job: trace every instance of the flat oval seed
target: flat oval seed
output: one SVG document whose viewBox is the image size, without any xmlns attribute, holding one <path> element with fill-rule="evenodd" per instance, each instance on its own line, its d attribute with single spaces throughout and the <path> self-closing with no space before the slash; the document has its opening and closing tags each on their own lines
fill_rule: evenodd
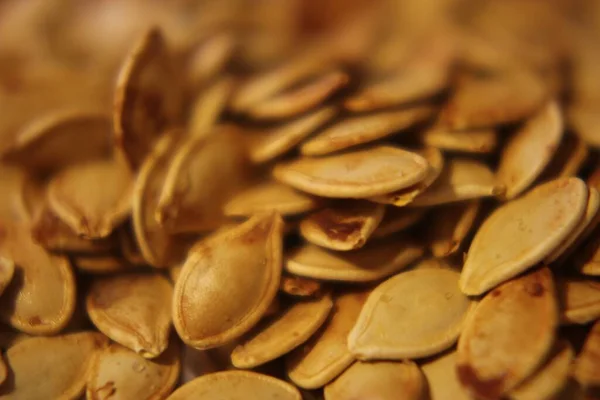
<svg viewBox="0 0 600 400">
<path fill-rule="evenodd" d="M 306 244 L 290 253 L 285 263 L 286 270 L 294 274 L 316 279 L 349 282 L 371 282 L 387 277 L 407 267 L 424 253 L 423 246 L 404 236 L 397 235 L 369 244 L 361 249 L 347 252 L 333 252 L 312 244 Z"/>
<path fill-rule="evenodd" d="M 525 380 L 537 369 L 547 356 L 555 339 L 555 331 L 558 321 L 558 309 L 551 272 L 548 268 L 542 268 L 516 279 L 507 282 L 488 293 L 468 316 L 458 343 L 457 371 L 461 382 L 475 396 L 487 399 L 499 398 Z"/>
<path fill-rule="evenodd" d="M 469 298 L 461 294 L 457 284 L 459 276 L 458 272 L 443 268 L 421 268 L 396 275 L 376 287 L 369 296 L 355 325 L 348 335 L 348 346 L 353 355 L 362 360 L 420 358 L 436 354 L 450 347 L 458 338 L 466 315 L 471 303 Z"/>
<path fill-rule="evenodd" d="M 111 344 L 97 355 L 92 366 L 86 392 L 86 399 L 91 400 L 100 400 L 159 399 L 164 399 L 170 394 L 178 381 L 180 370 L 180 347 L 177 341 L 173 340 L 165 352 L 153 360 L 146 359 L 131 350 L 116 343 Z"/>
<path fill-rule="evenodd" d="M 35 173 L 48 174 L 71 165 L 93 159 L 104 158 L 110 155 L 112 148 L 112 130 L 110 118 L 102 113 L 78 109 L 58 112 L 42 116 L 31 123 L 16 136 L 13 143 L 4 152 L 2 160 L 8 163 L 21 166 Z"/>
<path fill-rule="evenodd" d="M 478 161 L 465 158 L 454 158 L 446 161 L 444 170 L 434 183 L 426 190 L 414 199 L 410 204 L 413 206 L 432 206 L 496 195 L 502 193 L 505 188 L 495 183 L 492 171 L 484 164 Z"/>
<path fill-rule="evenodd" d="M 572 373 L 575 379 L 585 388 L 592 387 L 596 387 L 600 386 L 600 321 L 596 321 L 585 340 L 582 350 L 578 355 L 575 361 L 573 371 Z"/>
<path fill-rule="evenodd" d="M 0 256 L 0 296 L 10 283 L 13 278 L 15 270 L 15 265 L 13 261 L 4 257 Z"/>
<path fill-rule="evenodd" d="M 175 391 L 167 400 L 190 400 L 194 399 L 213 400 L 264 400 L 268 399 L 287 400 L 303 400 L 300 392 L 293 386 L 288 383 L 270 376 L 248 371 L 227 371 L 203 375 L 185 384 Z"/>
<path fill-rule="evenodd" d="M 462 131 L 453 131 L 442 125 L 436 125 L 431 128 L 423 132 L 419 137 L 419 139 L 423 145 L 437 148 L 441 150 L 448 151 L 469 153 L 473 153 L 477 154 L 481 153 L 485 154 L 494 152 L 498 143 L 498 134 L 494 129 L 486 128 L 476 130 Z"/>
<path fill-rule="evenodd" d="M 229 32 L 220 32 L 214 34 L 194 48 L 193 53 L 190 57 L 189 63 L 187 69 L 187 75 L 192 87 L 196 88 L 209 81 L 209 79 L 213 78 L 221 71 L 222 71 L 236 49 L 236 41 L 234 35 Z"/>
<path fill-rule="evenodd" d="M 286 369 L 288 376 L 297 386 L 307 389 L 313 389 L 322 387 L 331 381 L 353 363 L 354 359 L 348 349 L 346 339 L 348 333 L 354 324 L 369 292 L 349 292 L 340 295 L 334 299 L 334 306 L 331 317 L 322 329 L 306 343 L 286 356 Z"/>
<path fill-rule="evenodd" d="M 131 349 L 146 358 L 154 358 L 161 354 L 168 346 L 168 338 L 171 327 L 171 299 L 173 291 L 171 284 L 165 277 L 157 273 L 151 274 L 126 274 L 96 279 L 92 284 L 86 297 L 86 309 L 91 320 L 98 329 L 113 340 Z"/>
<path fill-rule="evenodd" d="M 1 225 L 0 230 L 4 233 L 0 243 L 0 251 L 4 258 L 15 264 L 15 269 L 13 279 L 0 298 L 0 318 L 18 330 L 31 334 L 55 334 L 64 328 L 72 317 L 75 306 L 75 279 L 68 258 L 50 254 L 40 246 L 33 242 L 29 231 L 25 226 Z"/>
<path fill-rule="evenodd" d="M 551 102 L 526 121 L 510 138 L 503 149 L 496 174 L 497 182 L 507 188 L 502 198 L 511 199 L 519 195 L 525 190 L 540 176 L 555 154 L 562 138 L 564 128 L 560 108 L 556 102 Z"/>
<path fill-rule="evenodd" d="M 248 174 L 247 162 L 241 139 L 232 128 L 222 127 L 209 136 L 192 138 L 181 146 L 173 156 L 157 206 L 155 214 L 156 220 L 168 231 L 172 233 L 199 232 L 217 229 L 225 220 L 221 210 L 226 201 L 237 192 L 242 189 Z"/>
<path fill-rule="evenodd" d="M 377 203 L 390 204 L 399 207 L 401 207 L 411 203 L 418 196 L 429 188 L 440 176 L 444 167 L 444 159 L 440 150 L 432 147 L 428 147 L 420 150 L 416 150 L 414 151 L 428 161 L 429 167 L 426 177 L 420 182 L 413 186 L 402 189 L 398 191 L 375 197 L 368 199 Z"/>
<path fill-rule="evenodd" d="M 430 250 L 435 257 L 440 258 L 447 257 L 454 254 L 461 248 L 462 244 L 473 228 L 475 222 L 481 207 L 481 201 L 477 199 L 459 203 L 447 205 L 437 209 L 433 210 L 428 221 L 430 222 L 427 232 Z"/>
<path fill-rule="evenodd" d="M 586 324 L 600 318 L 600 282 L 595 281 L 588 279 L 569 278 L 569 279 L 564 278 L 557 281 L 557 288 L 558 296 L 562 303 L 561 312 L 561 322 L 568 324 Z"/>
<path fill-rule="evenodd" d="M 270 181 L 254 186 L 234 196 L 224 207 L 224 214 L 230 216 L 251 216 L 258 213 L 274 210 L 284 216 L 299 214 L 310 211 L 318 207 L 320 203 L 318 199 L 298 191 L 286 185 L 273 181 Z"/>
<path fill-rule="evenodd" d="M 133 169 L 137 169 L 143 162 L 147 154 L 151 152 L 155 142 L 162 133 L 181 118 L 183 94 L 168 50 L 162 33 L 157 27 L 147 30 L 135 45 L 122 66 L 118 76 L 114 98 L 114 131 L 117 147 Z"/>
<path fill-rule="evenodd" d="M 107 344 L 107 340 L 104 335 L 93 332 L 83 332 L 51 337 L 35 337 L 23 340 L 10 347 L 6 353 L 6 362 L 11 372 L 12 380 L 11 385 L 3 385 L 0 389 L 0 394 L 3 399 L 48 399 L 65 400 L 77 398 L 84 391 L 86 383 L 95 354 Z"/>
<path fill-rule="evenodd" d="M 277 293 L 281 274 L 283 222 L 277 213 L 271 213 L 254 217 L 234 228 L 201 241 L 192 248 L 189 253 L 175 286 L 173 301 L 173 321 L 179 335 L 186 344 L 199 349 L 205 349 L 219 346 L 239 337 L 255 326 L 267 310 Z"/>
<path fill-rule="evenodd" d="M 560 340 L 555 345 L 548 359 L 537 372 L 514 389 L 509 392 L 510 398 L 516 400 L 526 400 L 553 399 L 556 394 L 566 385 L 572 360 L 575 352 L 567 340 Z"/>
<path fill-rule="evenodd" d="M 371 115 L 351 117 L 334 124 L 307 141 L 300 147 L 300 151 L 303 155 L 310 156 L 323 155 L 381 139 L 406 129 L 430 117 L 434 110 L 429 106 L 420 106 L 404 110 L 383 112 Z"/>
<path fill-rule="evenodd" d="M 431 400 L 472 400 L 472 398 L 467 390 L 461 384 L 456 373 L 456 351 L 452 351 L 422 365 L 422 370 L 428 382 L 429 394 Z"/>
<path fill-rule="evenodd" d="M 123 222 L 131 211 L 131 200 L 133 185 L 133 177 L 123 163 L 116 160 L 102 160 L 73 166 L 65 169 L 53 177 L 48 187 L 48 203 L 53 212 L 58 216 L 78 234 L 90 238 L 103 238 L 108 236 L 116 226 Z"/>
<path fill-rule="evenodd" d="M 251 106 L 246 112 L 251 118 L 258 119 L 282 119 L 294 116 L 302 113 L 320 104 L 336 92 L 348 84 L 350 78 L 345 72 L 333 70 L 316 77 L 312 80 L 297 88 L 265 99 Z"/>
<path fill-rule="evenodd" d="M 228 100 L 234 88 L 234 80 L 229 76 L 221 78 L 201 92 L 194 101 L 192 105 L 191 114 L 188 124 L 188 130 L 191 137 L 203 137 L 212 133 L 214 127 L 218 121 L 226 106 Z"/>
<path fill-rule="evenodd" d="M 240 341 L 231 354 L 231 360 L 233 365 L 238 368 L 252 368 L 275 359 L 289 352 L 309 339 L 325 322 L 332 308 L 333 304 L 330 295 L 325 295 L 320 298 L 312 300 L 297 302 L 272 319 L 260 324 L 246 337 Z"/>
<path fill-rule="evenodd" d="M 350 202 L 352 201 L 330 206 L 311 214 L 300 221 L 300 234 L 311 243 L 333 250 L 345 251 L 362 248 L 382 220 L 385 212 L 385 206 L 364 201 Z"/>
<path fill-rule="evenodd" d="M 423 374 L 417 365 L 411 361 L 397 362 L 365 362 L 357 361 L 324 389 L 325 400 L 377 399 L 382 400 L 421 400 L 424 396 L 426 384 Z"/>
<path fill-rule="evenodd" d="M 588 193 L 585 183 L 577 178 L 562 178 L 537 186 L 525 195 L 500 207 L 485 220 L 474 237 L 466 258 L 460 280 L 461 291 L 469 295 L 478 295 L 515 276 L 541 261 L 562 243 L 573 231 L 581 220 L 585 211 Z"/>
<path fill-rule="evenodd" d="M 414 153 L 399 148 L 388 146 L 377 146 L 366 149 L 342 154 L 319 158 L 304 158 L 294 161 L 277 165 L 273 172 L 276 179 L 300 190 L 325 197 L 344 198 L 352 197 L 357 198 L 364 198 L 388 193 L 408 187 L 421 181 L 426 177 L 428 170 L 428 165 L 425 159 Z"/>
<path fill-rule="evenodd" d="M 387 206 L 383 220 L 380 223 L 371 236 L 373 239 L 386 237 L 392 234 L 402 231 L 411 227 L 420 221 L 424 216 L 426 211 L 424 209 L 395 207 L 393 206 Z"/>
<path fill-rule="evenodd" d="M 273 128 L 265 131 L 248 132 L 249 152 L 250 159 L 257 164 L 268 162 L 286 153 L 295 147 L 310 134 L 330 120 L 336 115 L 337 111 L 336 107 L 323 107 L 319 109 Z"/>
</svg>

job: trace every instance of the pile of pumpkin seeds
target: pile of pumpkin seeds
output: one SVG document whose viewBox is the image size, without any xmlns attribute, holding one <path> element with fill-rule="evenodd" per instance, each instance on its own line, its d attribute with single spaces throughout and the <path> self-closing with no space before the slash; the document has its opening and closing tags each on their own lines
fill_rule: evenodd
<svg viewBox="0 0 600 400">
<path fill-rule="evenodd" d="M 240 0 L 198 1 L 2 0 L 0 8 L 0 399 L 399 400 L 451 400 L 474 399 L 555 400 L 600 399 L 600 2 L 576 0 L 521 1 L 362 1 Z"/>
</svg>

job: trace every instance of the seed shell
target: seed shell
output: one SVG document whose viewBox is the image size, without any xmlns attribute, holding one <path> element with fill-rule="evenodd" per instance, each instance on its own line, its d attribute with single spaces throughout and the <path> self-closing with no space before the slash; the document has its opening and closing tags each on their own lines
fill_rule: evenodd
<svg viewBox="0 0 600 400">
<path fill-rule="evenodd" d="M 429 242 L 430 250 L 435 257 L 440 258 L 447 257 L 454 254 L 459 251 L 464 241 L 473 228 L 481 207 L 481 201 L 477 199 L 454 204 L 447 205 L 433 210 L 429 220 L 430 224 L 427 232 Z"/>
<path fill-rule="evenodd" d="M 424 216 L 426 212 L 424 209 L 410 208 L 401 208 L 387 205 L 384 217 L 383 219 L 375 230 L 371 235 L 372 239 L 382 238 L 406 230 L 419 222 Z"/>
<path fill-rule="evenodd" d="M 586 338 L 582 349 L 575 361 L 573 371 L 572 373 L 574 377 L 584 388 L 600 386 L 600 321 L 596 321 L 592 327 Z"/>
<path fill-rule="evenodd" d="M 423 132 L 419 138 L 423 145 L 433 147 L 445 151 L 480 154 L 492 153 L 496 150 L 498 143 L 498 134 L 494 129 L 486 128 L 476 130 L 458 131 L 453 131 L 442 125 L 435 125 Z"/>
<path fill-rule="evenodd" d="M 557 280 L 557 292 L 562 304 L 561 311 L 561 322 L 568 324 L 585 324 L 600 319 L 600 282 L 589 279 L 573 278 L 563 278 Z"/>
<path fill-rule="evenodd" d="M 458 378 L 456 371 L 456 351 L 453 350 L 429 361 L 422 365 L 422 370 L 428 382 L 429 394 L 431 400 L 473 400 L 468 391 L 463 387 Z"/>
</svg>

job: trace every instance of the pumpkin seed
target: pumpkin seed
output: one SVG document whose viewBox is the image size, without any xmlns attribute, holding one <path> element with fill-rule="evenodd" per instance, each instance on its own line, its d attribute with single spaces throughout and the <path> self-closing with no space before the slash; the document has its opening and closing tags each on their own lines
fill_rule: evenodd
<svg viewBox="0 0 600 400">
<path fill-rule="evenodd" d="M 157 27 L 147 30 L 134 46 L 122 66 L 118 76 L 114 98 L 114 131 L 117 147 L 132 168 L 137 169 L 151 151 L 158 137 L 163 134 L 165 130 L 177 123 L 181 117 L 183 96 L 176 72 L 164 38 L 162 33 Z"/>
<path fill-rule="evenodd" d="M 346 340 L 347 335 L 354 324 L 368 293 L 367 291 L 356 291 L 341 294 L 334 299 L 334 306 L 331 317 L 321 330 L 306 343 L 286 356 L 286 369 L 288 376 L 297 386 L 307 389 L 313 389 L 325 386 L 352 364 L 354 358 L 347 347 Z"/>
<path fill-rule="evenodd" d="M 558 309 L 555 298 L 553 278 L 549 269 L 544 267 L 503 284 L 488 293 L 468 316 L 458 343 L 457 358 L 457 371 L 460 381 L 475 396 L 485 398 L 498 398 L 507 393 L 533 374 L 549 353 L 555 338 L 555 331 L 558 321 Z M 502 348 L 502 352 L 495 351 Z"/>
<path fill-rule="evenodd" d="M 324 73 L 303 85 L 295 89 L 269 97 L 251 106 L 246 112 L 251 117 L 255 119 L 281 119 L 294 116 L 302 113 L 318 105 L 348 84 L 349 80 L 349 76 L 345 73 L 338 70 Z"/>
<path fill-rule="evenodd" d="M 73 263 L 78 270 L 93 274 L 98 274 L 123 271 L 131 268 L 130 264 L 120 256 L 113 254 L 105 254 L 101 255 L 81 256 L 73 256 Z"/>
<path fill-rule="evenodd" d="M 590 151 L 587 145 L 582 140 L 575 136 L 571 135 L 566 135 L 558 147 L 554 157 L 550 163 L 546 168 L 542 177 L 547 177 L 550 179 L 555 179 L 561 177 L 576 176 L 579 171 L 587 160 L 590 154 Z"/>
<path fill-rule="evenodd" d="M 499 183 L 507 188 L 502 197 L 509 199 L 516 197 L 529 187 L 542 173 L 555 154 L 563 135 L 563 124 L 560 109 L 556 102 L 551 102 L 530 118 L 526 122 L 507 142 L 502 152 L 496 176 Z"/>
<path fill-rule="evenodd" d="M 191 56 L 187 69 L 187 75 L 192 87 L 198 87 L 215 77 L 224 67 L 231 57 L 236 47 L 236 41 L 234 36 L 228 32 L 214 34 L 204 41 L 196 48 Z"/>
<path fill-rule="evenodd" d="M 384 194 L 408 187 L 421 181 L 427 176 L 428 165 L 425 159 L 414 153 L 393 146 L 378 146 L 348 153 L 318 158 L 303 158 L 290 162 L 278 164 L 272 173 L 276 179 L 295 188 L 309 193 L 326 197 L 345 198 L 349 197 L 362 198 Z"/>
<path fill-rule="evenodd" d="M 600 283 L 589 279 L 571 278 L 563 278 L 557 280 L 557 290 L 559 298 L 562 302 L 561 313 L 561 322 L 568 324 L 586 324 L 600 318 Z"/>
<path fill-rule="evenodd" d="M 100 352 L 94 359 L 87 385 L 86 395 L 87 399 L 109 399 L 113 400 L 138 399 L 157 399 L 166 398 L 176 385 L 180 370 L 179 343 L 173 339 L 168 348 L 157 358 L 150 360 L 143 357 L 131 350 L 116 343 L 111 344 Z"/>
<path fill-rule="evenodd" d="M 324 155 L 384 138 L 410 127 L 429 118 L 434 110 L 429 106 L 419 106 L 404 110 L 383 112 L 371 115 L 350 117 L 332 125 L 305 142 L 300 147 L 300 151 L 303 155 L 310 156 Z"/>
<path fill-rule="evenodd" d="M 288 272 L 298 275 L 316 279 L 349 282 L 366 282 L 375 281 L 391 275 L 407 267 L 418 258 L 422 256 L 424 251 L 423 246 L 403 235 L 396 235 L 374 242 L 358 250 L 342 252 L 333 252 L 312 244 L 305 244 L 290 253 L 284 265 Z"/>
<path fill-rule="evenodd" d="M 228 76 L 220 79 L 200 93 L 195 100 L 192 106 L 191 115 L 188 129 L 191 136 L 196 137 L 203 137 L 209 135 L 218 121 L 220 116 L 225 108 L 234 87 L 234 80 Z"/>
<path fill-rule="evenodd" d="M 458 131 L 453 131 L 442 125 L 434 125 L 433 127 L 424 131 L 419 137 L 423 145 L 437 148 L 441 150 L 448 151 L 480 154 L 491 153 L 495 151 L 498 143 L 498 137 L 497 133 L 494 129 L 484 128 L 476 130 Z"/>
<path fill-rule="evenodd" d="M 418 400 L 424 397 L 426 383 L 423 374 L 417 365 L 411 361 L 397 362 L 365 362 L 357 361 L 330 384 L 326 386 L 324 391 L 326 400 L 347 400 L 359 398 L 369 399 L 374 398 L 382 400 Z"/>
<path fill-rule="evenodd" d="M 541 261 L 560 245 L 573 231 L 581 220 L 585 211 L 588 195 L 586 186 L 579 178 L 561 178 L 539 185 L 520 198 L 501 206 L 486 219 L 476 233 L 466 257 L 460 281 L 461 290 L 468 295 L 478 295 L 515 276 Z"/>
<path fill-rule="evenodd" d="M 385 205 L 357 201 L 341 203 L 318 211 L 302 219 L 299 226 L 301 235 L 307 240 L 312 243 L 329 249 L 345 251 L 362 248 L 383 218 L 385 211 Z"/>
<path fill-rule="evenodd" d="M 456 372 L 456 351 L 453 350 L 438 357 L 422 365 L 422 370 L 428 382 L 429 392 L 431 400 L 471 400 L 472 398 L 467 390 L 461 385 Z"/>
<path fill-rule="evenodd" d="M 155 274 L 125 274 L 103 278 L 98 278 L 92 283 L 86 299 L 86 308 L 90 318 L 96 327 L 111 339 L 131 349 L 145 358 L 156 358 L 168 347 L 168 338 L 171 327 L 171 316 L 170 311 L 171 305 L 172 287 L 169 281 L 161 275 Z"/>
<path fill-rule="evenodd" d="M 302 397 L 297 389 L 290 384 L 270 376 L 248 371 L 226 371 L 209 374 L 206 374 L 191 381 L 177 389 L 167 400 L 183 400 L 200 398 L 208 400 L 214 400 L 227 398 L 233 400 L 261 400 L 268 399 L 293 400 L 302 400 Z"/>
<path fill-rule="evenodd" d="M 282 275 L 281 280 L 280 287 L 280 291 L 291 296 L 298 297 L 311 297 L 316 295 L 321 292 L 322 286 L 321 282 L 314 280 L 298 276 L 288 275 Z"/>
<path fill-rule="evenodd" d="M 327 318 L 332 308 L 333 304 L 329 294 L 317 299 L 299 302 L 294 304 L 272 319 L 260 324 L 246 337 L 242 339 L 240 343 L 231 354 L 231 361 L 236 368 L 253 368 L 286 354 L 306 341 L 321 327 Z"/>
<path fill-rule="evenodd" d="M 173 321 L 179 335 L 186 344 L 199 349 L 206 349 L 221 345 L 239 337 L 250 330 L 261 319 L 277 293 L 281 272 L 283 222 L 277 213 L 271 213 L 254 217 L 234 228 L 198 242 L 190 251 L 175 285 L 173 300 Z M 206 290 L 206 284 L 219 290 Z M 232 280 L 232 275 L 244 279 Z M 233 247 L 236 251 L 230 252 Z M 221 305 L 215 308 L 215 304 Z"/>
<path fill-rule="evenodd" d="M 4 257 L 0 256 L 0 296 L 10 283 L 13 278 L 15 270 L 15 266 L 13 261 Z"/>
<path fill-rule="evenodd" d="M 413 208 L 411 209 L 392 207 L 387 205 L 383 219 L 375 230 L 371 235 L 372 239 L 382 238 L 407 229 L 418 223 L 425 215 L 425 210 Z"/>
<path fill-rule="evenodd" d="M 3 195 L 0 198 L 0 220 L 4 222 L 14 222 L 18 223 L 27 222 L 31 219 L 33 214 L 27 200 L 27 193 L 28 189 L 31 185 L 31 177 L 21 170 L 17 168 L 0 164 L 0 174 L 2 178 L 0 181 L 0 189 Z"/>
<path fill-rule="evenodd" d="M 590 387 L 598 387 L 600 384 L 600 359 L 599 355 L 600 341 L 600 321 L 596 321 L 587 336 L 585 342 L 581 351 L 576 358 L 572 374 L 577 381 L 585 388 Z"/>
<path fill-rule="evenodd" d="M 362 360 L 373 360 L 377 359 L 398 360 L 409 358 L 420 358 L 436 354 L 452 346 L 460 334 L 464 320 L 471 303 L 469 299 L 461 293 L 457 284 L 459 276 L 458 272 L 442 268 L 421 268 L 398 274 L 379 285 L 372 291 L 348 337 L 348 346 L 353 355 Z"/>
<path fill-rule="evenodd" d="M 472 229 L 481 208 L 481 201 L 477 199 L 455 204 L 450 204 L 434 210 L 430 218 L 430 223 L 428 231 L 427 230 L 430 250 L 435 257 L 440 258 L 447 257 L 456 253 L 460 248 Z"/>
<path fill-rule="evenodd" d="M 107 344 L 107 339 L 101 334 L 93 332 L 83 332 L 51 337 L 34 337 L 23 340 L 10 347 L 6 353 L 6 362 L 11 372 L 12 385 L 3 385 L 0 389 L 0 395 L 7 399 L 71 399 L 76 398 L 83 393 L 95 354 Z"/>
<path fill-rule="evenodd" d="M 600 137 L 598 134 L 597 130 L 600 123 L 595 107 L 584 106 L 573 104 L 567 109 L 567 118 L 576 135 L 589 145 L 596 148 L 600 147 Z"/>
</svg>

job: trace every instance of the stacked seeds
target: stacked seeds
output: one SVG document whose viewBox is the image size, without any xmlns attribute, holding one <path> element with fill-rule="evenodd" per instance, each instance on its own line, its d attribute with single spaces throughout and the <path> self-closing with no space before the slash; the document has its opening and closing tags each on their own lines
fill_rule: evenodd
<svg viewBox="0 0 600 400">
<path fill-rule="evenodd" d="M 0 226 L 0 399 L 133 399 L 332 400 L 591 399 L 600 397 L 600 61 L 600 3 L 579 1 L 428 1 L 320 2 L 245 0 L 148 2 L 142 1 L 0 0 Z"/>
</svg>

